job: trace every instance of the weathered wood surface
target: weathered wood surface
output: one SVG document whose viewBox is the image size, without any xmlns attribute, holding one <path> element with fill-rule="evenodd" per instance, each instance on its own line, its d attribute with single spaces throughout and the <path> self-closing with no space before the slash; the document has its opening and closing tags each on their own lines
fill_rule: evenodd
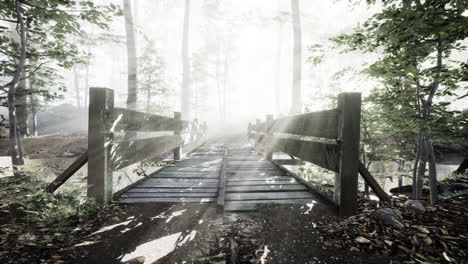
<svg viewBox="0 0 468 264">
<path fill-rule="evenodd" d="M 228 150 L 226 149 L 225 148 L 223 159 L 222 166 L 219 172 L 219 183 L 218 187 L 217 206 L 217 210 L 222 212 L 223 211 L 224 211 L 225 200 L 226 186 L 226 172 L 227 162 L 226 158 L 228 154 Z"/>
<path fill-rule="evenodd" d="M 60 175 L 46 187 L 46 191 L 52 193 L 55 191 L 64 183 L 76 172 L 83 166 L 87 163 L 88 159 L 88 152 L 86 151 L 75 161 Z"/>
<path fill-rule="evenodd" d="M 259 185 L 238 186 L 229 186 L 227 187 L 227 191 L 232 193 L 235 192 L 264 192 L 285 191 L 302 191 L 307 190 L 307 187 L 301 184 L 284 185 L 280 184 L 281 185 L 263 185 L 257 186 Z"/>
<path fill-rule="evenodd" d="M 380 200 L 387 203 L 391 203 L 391 201 L 388 195 L 380 186 L 371 174 L 366 168 L 364 164 L 363 164 L 359 160 L 359 172 L 362 177 L 363 177 L 365 181 L 371 188 Z"/>
<path fill-rule="evenodd" d="M 258 162 L 254 159 L 262 159 L 261 155 L 255 152 L 251 148 L 237 149 L 233 151 L 227 151 L 224 157 L 219 155 L 225 151 L 218 146 L 213 148 L 205 147 L 194 152 L 206 154 L 202 160 L 191 154 L 187 159 L 176 162 L 171 166 L 162 169 L 152 174 L 149 178 L 126 191 L 122 196 L 121 203 L 176 202 L 189 203 L 214 202 L 221 211 L 242 210 L 254 210 L 257 204 L 272 203 L 294 203 L 301 204 L 315 200 L 315 195 L 309 192 L 309 189 L 272 163 L 264 160 Z M 248 162 L 238 161 L 239 157 L 247 158 Z"/>
<path fill-rule="evenodd" d="M 306 161 L 310 162 L 327 169 L 334 171 L 338 171 L 338 151 L 339 149 L 337 144 L 327 143 L 308 141 L 299 140 L 295 139 L 275 138 L 274 141 L 274 150 L 282 152 L 289 154 Z"/>
<path fill-rule="evenodd" d="M 114 95 L 113 90 L 105 88 L 95 88 L 93 87 L 89 89 L 89 109 L 88 132 L 88 175 L 87 179 L 88 193 L 88 197 L 94 198 L 98 204 L 107 204 L 112 199 L 112 164 L 110 143 L 114 135 L 110 132 L 110 128 L 106 121 L 106 117 L 113 111 L 114 105 Z"/>
<path fill-rule="evenodd" d="M 122 199 L 118 202 L 121 203 L 172 203 L 211 203 L 213 202 L 217 199 L 212 197 L 196 198 L 189 197 L 175 198 L 166 198 L 144 197 L 140 197 L 132 198 L 134 197 L 130 197 Z"/>
<path fill-rule="evenodd" d="M 160 202 L 171 202 L 175 203 L 179 202 L 188 203 L 209 203 L 217 201 L 219 186 L 219 170 L 221 169 L 219 153 L 216 148 L 202 147 L 208 152 L 213 152 L 214 154 L 207 154 L 203 159 L 193 158 L 190 153 L 185 160 L 173 162 L 175 166 L 168 166 L 152 174 L 144 181 L 131 188 L 121 196 L 124 198 L 118 202 L 124 203 L 137 203 Z"/>
<path fill-rule="evenodd" d="M 145 113 L 124 108 L 114 108 L 108 121 L 114 132 L 121 131 L 136 131 L 140 132 L 157 131 L 172 131 L 179 125 L 177 120 L 173 118 L 157 115 Z"/>
<path fill-rule="evenodd" d="M 114 171 L 124 168 L 135 163 L 143 160 L 150 159 L 161 154 L 166 153 L 179 146 L 182 144 L 182 139 L 178 136 L 161 136 L 159 137 L 142 139 L 130 141 L 120 142 L 116 142 L 111 145 L 113 145 L 111 154 L 114 167 Z"/>
<path fill-rule="evenodd" d="M 337 136 L 337 120 L 338 112 L 336 109 L 323 111 L 307 113 L 290 117 L 286 117 L 274 120 L 271 127 L 268 130 L 273 133 L 282 133 L 299 135 L 335 139 Z"/>
<path fill-rule="evenodd" d="M 358 174 L 359 164 L 360 121 L 361 117 L 361 97 L 360 93 L 341 93 L 337 97 L 339 114 L 338 123 L 338 139 L 340 143 L 339 148 L 339 163 L 338 174 L 335 178 L 335 199 L 339 206 L 339 212 L 340 216 L 349 216 L 355 213 L 357 206 Z"/>
</svg>

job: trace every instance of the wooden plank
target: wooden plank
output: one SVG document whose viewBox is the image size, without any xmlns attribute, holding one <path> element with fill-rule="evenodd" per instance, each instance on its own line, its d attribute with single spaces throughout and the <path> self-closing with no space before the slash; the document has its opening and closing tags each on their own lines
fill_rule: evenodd
<svg viewBox="0 0 468 264">
<path fill-rule="evenodd" d="M 217 206 L 217 210 L 221 212 L 224 212 L 225 195 L 226 189 L 226 176 L 225 174 L 227 162 L 227 150 L 226 148 L 224 155 L 222 166 L 222 167 L 219 173 L 219 182 L 218 189 Z"/>
<path fill-rule="evenodd" d="M 277 159 L 273 161 L 277 164 L 284 165 L 305 165 L 305 162 L 303 160 L 297 159 Z"/>
<path fill-rule="evenodd" d="M 294 139 L 274 138 L 274 147 L 276 151 L 280 151 L 294 156 L 306 161 L 310 162 L 327 169 L 334 171 L 338 171 L 338 145 L 336 144 L 318 142 L 310 141 L 306 141 Z"/>
<path fill-rule="evenodd" d="M 110 124 L 114 131 L 137 131 L 141 132 L 150 131 L 172 131 L 177 126 L 177 122 L 173 118 L 157 115 L 145 113 L 124 108 L 114 108 L 111 116 L 109 120 Z"/>
<path fill-rule="evenodd" d="M 213 197 L 217 197 L 217 193 L 216 192 L 212 193 L 182 193 L 178 192 L 172 193 L 165 193 L 145 192 L 130 192 L 132 193 L 127 193 L 122 196 L 125 197 L 129 197 L 133 198 L 138 197 L 145 197 L 150 198 L 148 197 L 159 198 L 170 198 L 195 197 L 206 198 Z"/>
<path fill-rule="evenodd" d="M 336 139 L 337 135 L 337 128 L 338 120 L 337 122 L 338 111 L 335 109 L 331 110 L 327 110 L 318 112 L 313 112 L 294 116 L 290 117 L 286 117 L 274 120 L 272 125 L 269 129 L 270 132 L 277 133 L 282 133 L 325 138 Z"/>
<path fill-rule="evenodd" d="M 226 193 L 226 201 L 241 200 L 260 200 L 291 199 L 299 199 L 314 198 L 314 195 L 307 191 L 296 191 L 292 192 L 260 192 L 238 193 Z"/>
<path fill-rule="evenodd" d="M 216 188 L 157 188 L 139 187 L 135 187 L 130 189 L 126 192 L 130 193 L 135 192 L 163 193 L 170 192 L 175 193 L 173 192 L 186 193 L 209 193 L 213 192 L 215 193 L 219 190 Z"/>
<path fill-rule="evenodd" d="M 364 164 L 363 164 L 359 160 L 359 172 L 364 179 L 367 184 L 369 185 L 380 200 L 387 203 L 391 203 L 391 201 L 388 195 L 380 186 L 371 174 L 366 168 Z"/>
<path fill-rule="evenodd" d="M 289 176 L 269 176 L 265 177 L 260 176 L 256 177 L 239 177 L 235 176 L 237 177 L 228 177 L 228 181 L 230 182 L 243 181 L 266 181 L 264 182 L 273 181 L 288 181 L 295 180 Z"/>
<path fill-rule="evenodd" d="M 52 193 L 56 190 L 64 183 L 77 171 L 88 162 L 88 152 L 86 151 L 75 161 L 60 175 L 52 182 L 46 187 L 46 191 Z"/>
<path fill-rule="evenodd" d="M 285 185 L 298 184 L 298 183 L 295 179 L 288 181 L 272 181 L 268 182 L 264 181 L 257 181 L 237 182 L 227 182 L 227 186 L 260 186 L 279 185 Z"/>
<path fill-rule="evenodd" d="M 106 121 L 108 114 L 113 111 L 114 103 L 114 97 L 113 90 L 105 88 L 97 88 L 93 87 L 89 89 L 89 104 L 88 135 L 88 172 L 87 183 L 88 189 L 87 196 L 95 199 L 98 204 L 108 204 L 112 197 L 112 172 L 111 147 L 110 147 L 113 136 Z"/>
<path fill-rule="evenodd" d="M 120 203 L 161 203 L 165 202 L 172 203 L 210 203 L 215 201 L 215 198 L 134 198 L 128 197 L 130 198 L 125 198 L 117 202 Z"/>
<path fill-rule="evenodd" d="M 150 159 L 161 154 L 166 153 L 170 151 L 176 147 L 182 144 L 182 139 L 178 136 L 161 136 L 159 137 L 142 139 L 138 140 L 122 142 L 118 142 L 113 144 L 112 153 L 112 160 L 114 164 L 114 171 L 120 169 L 124 168 L 130 165 L 135 163 L 146 159 Z"/>
<path fill-rule="evenodd" d="M 149 177 L 154 178 L 171 178 L 190 179 L 218 179 L 219 175 L 213 174 L 190 174 L 170 173 L 156 173 L 158 174 L 153 174 Z"/>
<path fill-rule="evenodd" d="M 279 170 L 275 170 L 277 171 L 260 172 L 262 171 L 231 171 L 227 173 L 229 178 L 230 177 L 263 177 L 282 176 L 289 176 L 288 174 L 283 171 Z"/>
<path fill-rule="evenodd" d="M 201 183 L 210 183 L 208 182 L 218 183 L 219 180 L 217 179 L 211 179 L 207 178 L 199 179 L 195 179 L 177 178 L 150 178 L 145 182 L 156 183 L 173 183 L 184 182 L 196 184 Z"/>
<path fill-rule="evenodd" d="M 196 184 L 189 182 L 178 182 L 162 183 L 145 181 L 138 185 L 136 186 L 139 187 L 144 187 L 165 188 L 188 188 L 190 187 L 195 189 L 196 188 L 217 188 L 219 183 L 215 182 L 200 182 Z"/>
<path fill-rule="evenodd" d="M 218 171 L 219 169 L 219 167 L 215 167 L 213 166 L 207 167 L 187 166 L 169 166 L 164 168 L 164 171 L 171 172 L 207 172 Z"/>
<path fill-rule="evenodd" d="M 265 204 L 304 204 L 311 203 L 315 201 L 315 199 L 280 199 L 276 200 L 257 200 L 247 201 L 249 200 L 243 201 L 227 201 L 225 205 L 225 211 L 250 211 L 255 210 L 258 205 Z"/>
<path fill-rule="evenodd" d="M 227 188 L 227 192 L 261 192 L 268 191 L 266 192 L 283 191 L 300 191 L 307 190 L 307 187 L 301 184 L 296 184 L 292 185 L 275 185 L 253 186 L 230 186 Z"/>
<path fill-rule="evenodd" d="M 340 216 L 349 216 L 355 213 L 357 206 L 358 177 L 359 161 L 360 126 L 361 102 L 361 93 L 340 93 L 338 97 L 339 120 L 338 127 L 338 140 L 340 141 L 339 154 L 339 172 L 335 180 L 335 199 L 339 205 L 339 212 Z"/>
</svg>

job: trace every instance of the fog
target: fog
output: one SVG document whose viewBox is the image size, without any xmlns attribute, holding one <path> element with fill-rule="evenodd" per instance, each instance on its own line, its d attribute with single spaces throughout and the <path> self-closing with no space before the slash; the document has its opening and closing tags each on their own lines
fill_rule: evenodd
<svg viewBox="0 0 468 264">
<path fill-rule="evenodd" d="M 212 132 L 219 124 L 245 131 L 246 123 L 269 114 L 286 115 L 290 113 L 291 103 L 293 36 L 289 1 L 284 0 L 274 1 L 261 0 L 251 1 L 190 1 L 189 46 L 191 105 L 191 116 L 208 122 Z M 331 44 L 328 38 L 347 32 L 377 11 L 379 6 L 370 7 L 365 4 L 352 4 L 347 1 L 301 1 L 300 12 L 302 31 L 302 93 L 305 110 L 318 110 L 328 108 L 330 102 L 328 98 L 344 91 L 358 91 L 366 93 L 375 83 L 350 72 L 338 78 L 337 73 L 350 68 L 357 69 L 378 55 L 343 54 Z M 160 77 L 167 91 L 164 95 L 156 94 L 151 99 L 151 112 L 169 116 L 181 109 L 180 95 L 182 78 L 182 35 L 184 16 L 184 1 L 140 1 L 132 1 L 139 69 L 149 56 L 144 50 L 153 47 L 151 55 L 160 60 L 163 67 Z M 78 107 L 77 93 L 84 116 L 87 108 L 83 106 L 88 87 L 106 87 L 115 90 L 116 106 L 125 107 L 127 96 L 127 53 L 125 43 L 125 25 L 124 16 L 114 18 L 110 31 L 99 30 L 96 26 L 82 25 L 92 39 L 77 41 L 83 51 L 91 54 L 90 65 L 77 65 L 69 70 L 62 70 L 66 92 L 62 92 L 63 99 L 47 103 L 49 108 L 62 104 L 70 104 Z M 138 90 L 138 110 L 144 111 L 146 100 L 144 91 Z M 314 66 L 308 58 L 324 54 L 323 63 Z M 275 105 L 275 87 L 279 87 L 280 101 L 279 110 Z M 310 47 L 317 44 L 322 45 L 321 51 L 311 51 Z M 140 81 L 146 77 L 140 70 L 137 74 Z"/>
</svg>

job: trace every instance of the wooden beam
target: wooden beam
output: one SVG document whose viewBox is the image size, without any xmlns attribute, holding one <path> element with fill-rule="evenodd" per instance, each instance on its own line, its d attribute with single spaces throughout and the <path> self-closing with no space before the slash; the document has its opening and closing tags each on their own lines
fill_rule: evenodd
<svg viewBox="0 0 468 264">
<path fill-rule="evenodd" d="M 336 139 L 337 135 L 338 112 L 336 109 L 323 111 L 307 113 L 305 114 L 282 118 L 275 120 L 269 130 L 274 133 L 282 133 L 299 135 L 325 138 Z"/>
<path fill-rule="evenodd" d="M 114 166 L 113 171 L 121 169 L 126 167 L 137 162 L 145 160 L 150 159 L 158 155 L 169 152 L 174 149 L 178 147 L 182 144 L 182 140 L 180 136 L 161 136 L 159 137 L 142 139 L 130 141 L 120 142 L 114 143 L 111 154 L 112 159 Z M 126 152 L 129 149 L 133 151 Z"/>
<path fill-rule="evenodd" d="M 219 181 L 218 190 L 217 205 L 217 209 L 218 213 L 223 213 L 224 211 L 225 198 L 226 186 L 226 171 L 227 161 L 228 151 L 229 150 L 225 149 L 222 165 L 222 166 L 219 172 Z"/>
<path fill-rule="evenodd" d="M 371 174 L 366 168 L 364 164 L 363 164 L 359 160 L 359 172 L 364 179 L 366 183 L 370 186 L 379 199 L 383 202 L 387 203 L 391 203 L 391 201 L 388 195 L 380 186 Z"/>
<path fill-rule="evenodd" d="M 277 138 L 275 137 L 271 140 L 273 141 L 275 151 L 280 151 L 291 155 L 299 158 L 306 161 L 313 163 L 321 167 L 334 171 L 338 171 L 338 146 L 337 144 L 308 141 L 293 139 Z"/>
<path fill-rule="evenodd" d="M 55 191 L 62 185 L 77 171 L 88 162 L 88 151 L 86 151 L 76 160 L 60 175 L 52 182 L 46 187 L 46 191 L 52 193 Z"/>
<path fill-rule="evenodd" d="M 339 114 L 338 123 L 339 160 L 339 172 L 335 178 L 335 199 L 339 206 L 339 212 L 340 216 L 349 216 L 355 213 L 357 206 L 358 177 L 359 161 L 360 126 L 361 108 L 361 93 L 341 93 L 337 97 Z"/>
<path fill-rule="evenodd" d="M 173 118 L 157 115 L 140 112 L 123 108 L 114 108 L 111 115 L 108 120 L 110 127 L 115 131 L 135 131 L 139 132 L 152 131 L 172 131 L 177 126 L 177 122 Z"/>
<path fill-rule="evenodd" d="M 107 121 L 107 117 L 113 112 L 114 100 L 113 90 L 106 88 L 89 88 L 89 99 L 88 144 L 88 193 L 88 197 L 94 198 L 98 204 L 106 204 L 110 202 L 112 195 L 112 165 L 110 148 L 113 135 L 110 131 L 109 123 Z"/>
</svg>

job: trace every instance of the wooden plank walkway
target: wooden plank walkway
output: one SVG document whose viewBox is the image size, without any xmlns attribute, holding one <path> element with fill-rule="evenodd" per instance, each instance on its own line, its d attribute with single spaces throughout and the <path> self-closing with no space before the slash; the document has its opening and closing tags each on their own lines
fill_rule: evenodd
<svg viewBox="0 0 468 264">
<path fill-rule="evenodd" d="M 132 187 L 123 194 L 119 203 L 164 202 L 194 202 L 198 203 L 215 202 L 221 197 L 224 211 L 245 211 L 254 210 L 258 204 L 301 204 L 310 203 L 318 198 L 315 194 L 311 193 L 306 186 L 271 162 L 267 161 L 250 147 L 235 148 L 209 144 L 204 146 L 192 153 L 185 159 L 177 162 L 173 165 L 162 169 L 152 174 L 150 178 Z M 224 175 L 224 185 L 220 186 L 220 175 Z"/>
</svg>

